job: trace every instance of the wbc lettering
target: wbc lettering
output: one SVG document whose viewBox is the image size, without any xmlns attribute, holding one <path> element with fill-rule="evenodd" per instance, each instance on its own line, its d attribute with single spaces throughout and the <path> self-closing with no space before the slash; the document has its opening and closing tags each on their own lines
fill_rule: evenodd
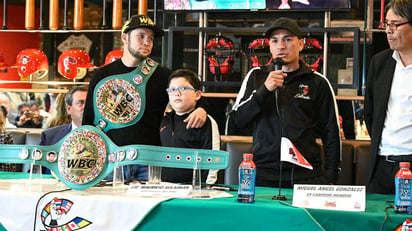
<svg viewBox="0 0 412 231">
<path fill-rule="evenodd" d="M 69 159 L 67 160 L 67 164 L 66 166 L 71 169 L 89 169 L 93 168 L 96 164 L 96 159 Z"/>
</svg>

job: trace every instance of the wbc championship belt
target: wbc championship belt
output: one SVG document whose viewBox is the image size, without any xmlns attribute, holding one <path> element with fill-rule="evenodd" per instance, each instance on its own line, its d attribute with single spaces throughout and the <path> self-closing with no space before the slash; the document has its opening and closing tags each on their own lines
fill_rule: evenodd
<svg viewBox="0 0 412 231">
<path fill-rule="evenodd" d="M 98 128 L 89 125 L 85 125 L 75 129 L 57 143 L 49 146 L 33 145 L 22 145 L 0 144 L 0 163 L 20 163 L 27 164 L 34 163 L 49 168 L 64 184 L 70 188 L 78 190 L 86 189 L 93 186 L 102 180 L 114 170 L 114 167 L 126 165 L 137 164 L 167 167 L 192 169 L 195 167 L 199 169 L 224 169 L 228 167 L 229 161 L 228 152 L 216 150 L 177 148 L 146 145 L 138 145 L 116 146 L 105 133 Z"/>
<path fill-rule="evenodd" d="M 148 57 L 138 65 L 134 71 L 124 74 L 110 76 L 102 80 L 97 84 L 93 94 L 94 100 L 94 111 L 95 115 L 94 124 L 106 132 L 112 129 L 127 127 L 138 122 L 144 113 L 146 104 L 145 95 L 146 85 L 149 79 L 158 66 L 158 63 Z"/>
</svg>

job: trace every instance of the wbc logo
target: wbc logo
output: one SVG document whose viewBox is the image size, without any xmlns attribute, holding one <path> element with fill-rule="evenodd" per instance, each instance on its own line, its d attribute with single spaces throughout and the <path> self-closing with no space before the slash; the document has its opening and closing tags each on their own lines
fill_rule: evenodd
<svg viewBox="0 0 412 231">
<path fill-rule="evenodd" d="M 106 150 L 104 141 L 96 132 L 85 129 L 79 129 L 67 137 L 64 141 L 60 150 L 58 162 L 59 171 L 66 181 L 75 184 L 85 184 L 94 180 L 103 170 L 106 158 Z"/>
</svg>

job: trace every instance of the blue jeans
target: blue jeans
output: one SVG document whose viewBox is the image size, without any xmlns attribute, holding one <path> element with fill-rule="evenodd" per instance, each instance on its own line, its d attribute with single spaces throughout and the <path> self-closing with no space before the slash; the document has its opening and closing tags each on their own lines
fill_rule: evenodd
<svg viewBox="0 0 412 231">
<path fill-rule="evenodd" d="M 142 165 L 136 164 L 138 165 L 129 165 L 123 166 L 124 175 L 124 179 L 125 181 L 132 180 L 136 180 L 147 181 L 148 177 L 148 169 L 146 165 Z M 106 180 L 113 180 L 113 173 L 112 171 L 105 179 Z"/>
<path fill-rule="evenodd" d="M 124 174 L 125 180 L 134 179 L 140 180 L 143 181 L 147 181 L 148 179 L 148 169 L 147 165 L 142 165 L 138 164 L 136 165 L 128 165 L 124 166 Z"/>
</svg>

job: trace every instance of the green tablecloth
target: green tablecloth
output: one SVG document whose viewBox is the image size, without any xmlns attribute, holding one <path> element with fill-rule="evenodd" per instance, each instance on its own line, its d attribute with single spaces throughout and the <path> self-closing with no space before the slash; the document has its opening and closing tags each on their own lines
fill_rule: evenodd
<svg viewBox="0 0 412 231">
<path fill-rule="evenodd" d="M 296 208 L 291 206 L 293 194 L 291 189 L 283 189 L 282 194 L 286 196 L 288 200 L 284 202 L 276 201 L 272 201 L 272 196 L 278 194 L 278 189 L 264 188 L 257 188 L 256 202 L 253 204 L 244 204 L 236 202 L 236 197 L 232 198 L 222 198 L 210 200 L 195 200 L 175 199 L 164 202 L 155 208 L 140 224 L 136 230 L 243 230 L 340 230 L 344 231 L 353 230 L 380 230 L 385 218 L 385 208 L 389 205 L 385 202 L 393 200 L 393 195 L 367 195 L 366 212 L 354 212 Z M 384 226 L 383 230 L 393 230 L 407 218 L 412 218 L 412 215 L 402 214 L 395 214 L 393 209 L 388 209 L 388 218 Z"/>
<path fill-rule="evenodd" d="M 278 194 L 278 189 L 257 187 L 255 204 L 245 204 L 236 202 L 236 192 L 230 192 L 235 196 L 231 198 L 201 199 L 173 199 L 162 203 L 156 207 L 136 226 L 135 230 L 194 230 L 198 231 L 205 230 L 289 230 L 341 230 L 345 231 L 352 230 L 380 230 L 385 218 L 385 209 L 388 205 L 385 201 L 393 201 L 394 195 L 367 195 L 366 212 L 355 212 L 313 209 L 305 209 L 292 207 L 293 190 L 289 189 L 282 189 L 282 194 L 287 197 L 287 201 L 273 201 L 272 196 Z M 388 211 L 388 217 L 383 230 L 393 230 L 407 218 L 412 218 L 412 215 L 402 214 L 395 214 L 391 207 Z M 0 172 L 0 179 L 28 179 L 28 173 L 8 173 Z M 131 211 L 129 219 L 133 219 L 133 214 Z M 0 230 L 5 230 L 3 226 L 0 223 Z M 52 176 L 49 175 L 43 175 L 44 178 Z"/>
</svg>

